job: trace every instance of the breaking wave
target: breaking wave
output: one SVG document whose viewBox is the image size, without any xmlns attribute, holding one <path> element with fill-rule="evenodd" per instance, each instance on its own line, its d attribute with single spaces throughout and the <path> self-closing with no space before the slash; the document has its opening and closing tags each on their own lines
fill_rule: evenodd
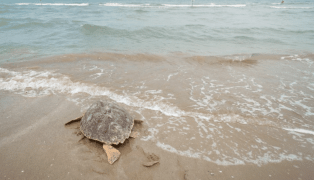
<svg viewBox="0 0 314 180">
<path fill-rule="evenodd" d="M 38 5 L 42 6 L 40 5 L 45 6 L 87 6 L 90 4 L 88 3 L 16 3 L 16 5 L 33 5 L 40 6 Z"/>
<path fill-rule="evenodd" d="M 113 3 L 107 3 L 103 4 L 98 4 L 102 6 L 115 7 L 155 7 L 159 8 L 164 7 L 164 8 L 179 7 L 192 7 L 192 5 L 190 4 L 154 4 L 131 4 Z M 193 7 L 243 7 L 247 6 L 244 4 L 226 5 L 217 5 L 212 3 L 210 4 L 199 5 L 197 4 L 193 5 Z"/>
<path fill-rule="evenodd" d="M 312 7 L 283 7 L 279 6 L 281 7 L 277 6 L 270 6 L 271 8 L 282 9 L 312 9 Z"/>
</svg>

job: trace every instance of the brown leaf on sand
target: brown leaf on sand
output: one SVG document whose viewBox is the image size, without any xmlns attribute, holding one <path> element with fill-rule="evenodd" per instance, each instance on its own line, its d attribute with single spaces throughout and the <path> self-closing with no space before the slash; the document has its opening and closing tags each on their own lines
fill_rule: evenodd
<svg viewBox="0 0 314 180">
<path fill-rule="evenodd" d="M 135 138 L 137 138 L 140 134 L 140 133 L 136 131 L 132 131 L 130 135 L 130 137 Z"/>
<path fill-rule="evenodd" d="M 143 162 L 143 166 L 148 167 L 150 167 L 160 162 L 158 161 L 153 161 L 144 163 Z"/>
<path fill-rule="evenodd" d="M 120 152 L 116 149 L 109 145 L 104 144 L 103 146 L 103 150 L 104 149 L 106 153 L 108 158 L 108 162 L 111 164 L 113 164 L 120 156 Z"/>
</svg>

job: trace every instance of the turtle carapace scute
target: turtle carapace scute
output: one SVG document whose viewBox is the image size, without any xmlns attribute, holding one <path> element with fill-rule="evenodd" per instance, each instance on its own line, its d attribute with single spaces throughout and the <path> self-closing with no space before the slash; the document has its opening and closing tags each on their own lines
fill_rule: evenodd
<svg viewBox="0 0 314 180">
<path fill-rule="evenodd" d="M 116 145 L 125 141 L 125 139 L 129 138 L 132 129 L 134 124 L 134 120 L 132 116 L 122 107 L 113 102 L 103 101 L 97 101 L 96 103 L 92 104 L 82 118 L 80 124 L 80 130 L 87 138 L 102 142 L 108 145 L 114 144 Z"/>
</svg>

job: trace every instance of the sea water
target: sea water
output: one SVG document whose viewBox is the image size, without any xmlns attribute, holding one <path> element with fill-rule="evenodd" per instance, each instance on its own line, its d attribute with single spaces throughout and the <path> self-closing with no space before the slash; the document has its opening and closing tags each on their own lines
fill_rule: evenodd
<svg viewBox="0 0 314 180">
<path fill-rule="evenodd" d="M 139 52 L 165 54 L 175 52 L 180 52 L 201 55 L 226 55 L 244 53 L 286 53 L 313 52 L 314 38 L 314 25 L 313 21 L 314 11 L 314 1 L 302 0 L 287 1 L 283 4 L 274 0 L 248 1 L 239 0 L 225 1 L 213 1 L 195 0 L 192 7 L 191 1 L 165 0 L 148 1 L 140 0 L 131 0 L 103 1 L 96 0 L 88 1 L 79 0 L 75 1 L 69 0 L 34 0 L 16 0 L 12 1 L 0 0 L 0 55 L 11 53 L 17 56 L 27 53 L 37 56 L 66 53 L 74 53 L 100 51 L 113 51 L 133 53 Z M 5 56 L 2 60 L 10 57 Z"/>
<path fill-rule="evenodd" d="M 153 142 L 161 149 L 184 156 L 201 159 L 221 165 L 254 164 L 258 165 L 286 161 L 314 161 L 314 53 L 314 2 L 305 0 L 287 1 L 283 3 L 265 0 L 257 1 L 193 1 L 160 1 L 123 0 L 117 1 L 30 1 L 0 1 L 0 92 L 8 92 L 31 98 L 52 95 L 61 95 L 74 102 L 84 111 L 96 100 L 105 99 L 117 102 L 144 120 L 149 128 L 140 140 Z M 27 63 L 34 68 L 25 68 Z"/>
</svg>

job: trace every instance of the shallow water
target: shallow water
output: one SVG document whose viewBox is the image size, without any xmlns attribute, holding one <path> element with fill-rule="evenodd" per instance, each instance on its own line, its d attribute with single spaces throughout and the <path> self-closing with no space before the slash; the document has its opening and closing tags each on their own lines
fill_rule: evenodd
<svg viewBox="0 0 314 180">
<path fill-rule="evenodd" d="M 195 55 L 220 55 L 262 53 L 291 54 L 309 53 L 313 52 L 314 43 L 314 25 L 312 21 L 314 10 L 313 1 L 301 0 L 281 4 L 270 0 L 254 1 L 210 1 L 196 0 L 192 8 L 191 1 L 166 1 L 162 0 L 156 1 L 131 1 L 127 0 L 109 1 L 70 1 L 62 0 L 50 1 L 46 0 L 22 2 L 17 0 L 12 1 L 2 0 L 0 4 L 0 52 L 1 61 L 6 60 L 26 60 L 30 57 L 40 57 L 50 55 L 89 52 L 107 52 L 165 54 L 176 52 L 188 53 Z"/>
</svg>

